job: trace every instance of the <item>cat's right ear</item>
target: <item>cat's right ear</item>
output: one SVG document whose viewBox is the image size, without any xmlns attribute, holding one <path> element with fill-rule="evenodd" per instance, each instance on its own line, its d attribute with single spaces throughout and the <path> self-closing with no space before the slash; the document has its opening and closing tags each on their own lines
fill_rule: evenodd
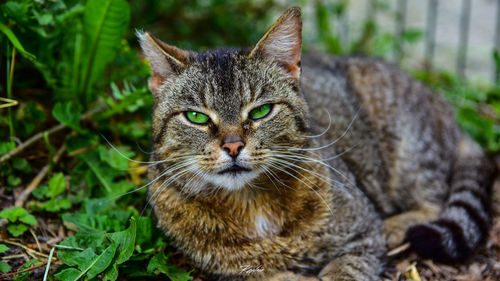
<svg viewBox="0 0 500 281">
<path fill-rule="evenodd" d="M 180 72 L 187 66 L 187 62 L 190 54 L 189 52 L 167 44 L 158 39 L 148 32 L 137 31 L 137 35 L 139 39 L 142 50 L 145 57 L 149 62 L 152 71 L 152 75 L 149 87 L 153 94 L 159 94 L 159 88 L 166 80 L 170 76 Z"/>
</svg>

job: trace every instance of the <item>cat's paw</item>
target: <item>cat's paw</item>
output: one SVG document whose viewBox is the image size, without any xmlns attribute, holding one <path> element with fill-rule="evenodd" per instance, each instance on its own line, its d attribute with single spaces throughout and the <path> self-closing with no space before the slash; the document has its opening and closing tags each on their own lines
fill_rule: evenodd
<svg viewBox="0 0 500 281">
<path fill-rule="evenodd" d="M 279 273 L 273 275 L 273 276 L 265 280 L 274 281 L 320 281 L 320 279 L 316 277 L 312 276 L 306 276 L 299 274 L 298 274 L 291 272 L 281 272 Z"/>
<path fill-rule="evenodd" d="M 393 221 L 389 220 L 384 221 L 384 226 L 386 238 L 386 241 L 388 249 L 391 249 L 396 247 L 400 245 L 403 241 L 405 239 L 407 227 L 406 225 L 402 225 L 397 221 Z"/>
</svg>

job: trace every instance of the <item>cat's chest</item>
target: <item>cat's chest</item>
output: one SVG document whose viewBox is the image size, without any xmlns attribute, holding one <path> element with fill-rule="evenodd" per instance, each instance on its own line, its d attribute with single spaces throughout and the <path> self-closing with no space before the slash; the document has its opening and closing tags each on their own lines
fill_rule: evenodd
<svg viewBox="0 0 500 281">
<path fill-rule="evenodd" d="M 248 222 L 243 230 L 246 235 L 250 238 L 254 239 L 259 238 L 265 238 L 270 236 L 279 234 L 281 232 L 282 226 L 279 219 L 276 215 L 270 214 L 266 214 L 261 212 L 257 212 L 248 216 Z"/>
</svg>

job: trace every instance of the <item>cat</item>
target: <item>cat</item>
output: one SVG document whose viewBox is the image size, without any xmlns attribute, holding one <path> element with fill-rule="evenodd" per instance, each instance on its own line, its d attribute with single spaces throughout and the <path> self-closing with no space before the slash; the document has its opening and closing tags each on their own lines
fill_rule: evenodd
<svg viewBox="0 0 500 281">
<path fill-rule="evenodd" d="M 164 43 L 148 32 L 138 32 L 140 44 L 152 70 L 149 86 L 155 100 L 152 116 L 152 139 L 154 150 L 148 175 L 151 182 L 149 197 L 159 226 L 191 260 L 195 266 L 216 280 L 376 280 L 383 269 L 386 249 L 407 240 L 420 256 L 446 262 L 465 261 L 486 237 L 491 220 L 490 203 L 492 181 L 497 169 L 478 145 L 458 128 L 451 106 L 426 86 L 410 77 L 397 67 L 377 59 L 360 57 L 338 57 L 320 54 L 301 55 L 302 23 L 300 8 L 294 7 L 285 12 L 251 49 L 217 49 L 199 52 L 186 51 Z"/>
</svg>

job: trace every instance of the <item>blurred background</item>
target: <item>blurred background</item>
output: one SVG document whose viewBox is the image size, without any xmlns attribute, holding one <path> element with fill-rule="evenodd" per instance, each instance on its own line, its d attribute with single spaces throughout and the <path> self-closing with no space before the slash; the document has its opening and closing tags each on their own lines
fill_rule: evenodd
<svg viewBox="0 0 500 281">
<path fill-rule="evenodd" d="M 226 45 L 245 46 L 252 44 L 281 12 L 292 6 L 299 6 L 303 9 L 305 21 L 304 37 L 307 51 L 319 50 L 334 53 L 361 53 L 380 56 L 413 68 L 431 67 L 454 72 L 480 82 L 496 82 L 494 71 L 496 67 L 493 57 L 493 50 L 500 47 L 499 30 L 499 5 L 497 0 L 450 0 L 446 1 L 432 0 L 359 0 L 355 1 L 341 0 L 333 1 L 231 1 L 230 4 L 223 1 L 189 1 L 175 4 L 171 1 L 160 2 L 146 1 L 133 5 L 141 12 L 133 13 L 133 25 L 150 29 L 169 42 L 182 45 L 187 48 L 202 48 Z"/>
<path fill-rule="evenodd" d="M 151 111 L 154 101 L 147 87 L 150 68 L 139 52 L 135 30 L 148 30 L 169 44 L 188 49 L 201 50 L 223 46 L 248 47 L 254 44 L 283 12 L 292 6 L 302 6 L 304 21 L 304 52 L 328 52 L 335 55 L 359 55 L 376 56 L 400 65 L 412 76 L 429 85 L 453 104 L 459 124 L 491 154 L 497 155 L 500 150 L 500 0 L 318 0 L 312 1 L 254 0 L 0 0 L 0 258 L 0 278 L 14 276 L 18 280 L 41 280 L 45 269 L 60 280 L 73 280 L 77 276 L 97 279 L 96 274 L 108 280 L 132 278 L 160 278 L 165 274 L 172 280 L 192 280 L 197 274 L 154 226 L 146 196 L 146 174 L 150 147 Z M 115 251 L 98 267 L 81 268 L 77 259 L 93 260 L 111 250 Z M 116 246 L 121 237 L 129 237 L 128 251 Z M 495 263 L 500 268 L 500 242 L 496 241 Z M 49 252 L 57 248 L 52 267 Z M 500 278 L 500 269 L 496 269 L 493 280 Z M 489 265 L 487 273 L 497 267 Z M 17 272 L 36 266 L 24 273 Z"/>
</svg>

